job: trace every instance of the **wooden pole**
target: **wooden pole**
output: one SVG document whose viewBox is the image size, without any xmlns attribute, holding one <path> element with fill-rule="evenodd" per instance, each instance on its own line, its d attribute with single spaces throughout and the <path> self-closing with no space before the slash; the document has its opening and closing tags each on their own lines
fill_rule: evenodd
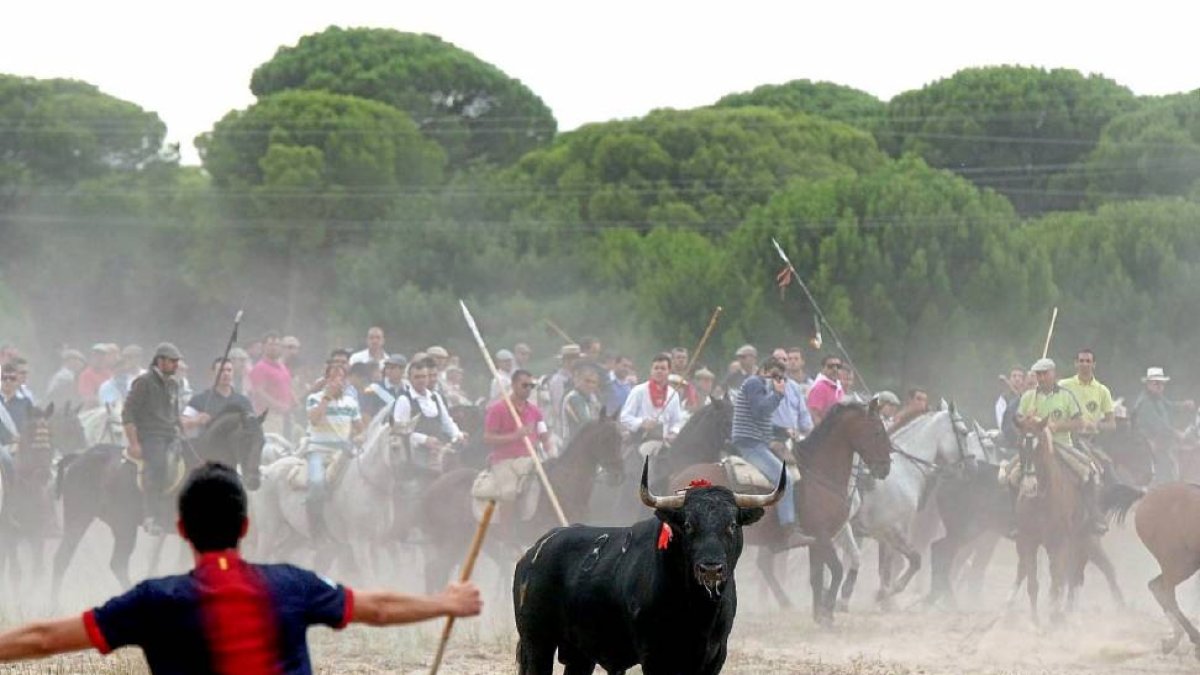
<svg viewBox="0 0 1200 675">
<path fill-rule="evenodd" d="M 719 318 L 723 311 L 722 306 L 717 306 L 714 311 L 700 340 L 693 352 L 683 375 L 687 377 L 691 377 L 692 369 L 698 361 L 699 357 L 703 350 Z"/>
<path fill-rule="evenodd" d="M 1055 328 L 1056 321 L 1059 309 L 1056 305 L 1053 309 L 1051 319 L 1042 354 L 1042 359 L 1047 357 L 1052 338 Z"/>
<path fill-rule="evenodd" d="M 466 321 L 469 326 L 494 379 L 501 383 L 502 397 L 517 427 L 520 428 L 524 423 L 511 400 L 510 391 L 504 387 L 503 382 L 473 317 L 464 302 L 460 300 L 460 306 Z M 569 525 L 558 499 L 548 479 L 541 461 L 528 435 L 524 435 L 522 439 L 529 455 L 533 460 L 535 470 L 560 523 L 564 527 Z"/>
<path fill-rule="evenodd" d="M 474 566 L 477 559 L 496 506 L 495 500 L 488 500 L 468 552 L 460 574 L 459 582 L 466 582 L 471 578 Z M 455 622 L 455 617 L 449 616 L 446 620 L 435 656 L 430 671 L 430 675 L 436 675 L 442 662 L 445 650 Z"/>
<path fill-rule="evenodd" d="M 574 340 L 560 327 L 555 322 L 548 318 L 544 318 L 544 321 L 550 329 L 556 333 L 566 344 L 576 344 Z"/>
</svg>

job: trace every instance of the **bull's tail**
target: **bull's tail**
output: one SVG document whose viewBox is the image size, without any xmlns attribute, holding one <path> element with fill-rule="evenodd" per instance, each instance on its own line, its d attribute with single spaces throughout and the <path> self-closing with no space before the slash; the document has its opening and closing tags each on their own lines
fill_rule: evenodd
<svg viewBox="0 0 1200 675">
<path fill-rule="evenodd" d="M 1103 487 L 1099 496 L 1101 510 L 1107 518 L 1119 524 L 1123 524 L 1130 510 L 1147 493 L 1143 489 L 1119 483 L 1116 483 Z"/>
<path fill-rule="evenodd" d="M 63 490 L 65 475 L 70 466 L 82 455 L 78 454 L 68 454 L 60 458 L 56 464 L 55 481 L 55 499 L 61 500 L 63 496 Z"/>
</svg>

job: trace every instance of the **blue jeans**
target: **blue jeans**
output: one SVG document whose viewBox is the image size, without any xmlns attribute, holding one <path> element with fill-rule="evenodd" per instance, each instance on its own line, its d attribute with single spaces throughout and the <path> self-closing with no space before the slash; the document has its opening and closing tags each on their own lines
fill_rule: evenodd
<svg viewBox="0 0 1200 675">
<path fill-rule="evenodd" d="M 748 439 L 740 438 L 734 440 L 734 446 L 742 457 L 766 476 L 772 483 L 777 480 L 785 464 L 770 450 L 766 442 L 756 441 Z M 791 480 L 786 480 L 783 498 L 774 506 L 781 525 L 788 527 L 796 522 L 796 506 L 794 496 L 794 487 Z"/>
<path fill-rule="evenodd" d="M 314 450 L 310 449 L 306 457 L 307 467 L 307 494 L 309 502 L 319 502 L 323 499 L 325 491 L 325 459 L 334 452 L 330 450 Z"/>
</svg>

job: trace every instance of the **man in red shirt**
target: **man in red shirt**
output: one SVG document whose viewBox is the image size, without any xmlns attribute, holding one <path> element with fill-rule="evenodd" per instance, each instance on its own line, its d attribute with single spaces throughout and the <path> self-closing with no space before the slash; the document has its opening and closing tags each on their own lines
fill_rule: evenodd
<svg viewBox="0 0 1200 675">
<path fill-rule="evenodd" d="M 264 431 L 286 434 L 286 421 L 293 407 L 292 376 L 288 368 L 282 361 L 283 351 L 279 334 L 270 330 L 262 339 L 263 357 L 250 371 L 248 376 L 250 383 L 251 397 L 257 413 L 269 412 L 264 423 Z"/>
<path fill-rule="evenodd" d="M 196 564 L 189 574 L 146 580 L 127 593 L 79 616 L 32 623 L 0 635 L 0 662 L 48 656 L 93 647 L 105 654 L 125 646 L 140 646 L 152 673 L 190 673 L 306 675 L 312 673 L 306 642 L 307 627 L 320 624 L 339 629 L 351 622 L 380 626 L 411 623 L 441 616 L 477 616 L 482 606 L 478 588 L 469 583 L 454 583 L 435 596 L 409 596 L 385 590 L 357 592 L 292 565 L 258 565 L 244 562 L 236 549 L 247 528 L 246 494 L 234 469 L 211 462 L 192 472 L 179 498 L 179 532 L 193 548 Z"/>
<path fill-rule="evenodd" d="M 97 343 L 91 347 L 88 365 L 80 374 L 77 381 L 77 392 L 85 408 L 90 408 L 98 405 L 98 391 L 102 383 L 111 378 L 113 374 L 113 369 L 119 356 L 118 350 L 115 344 Z"/>
<path fill-rule="evenodd" d="M 510 398 L 522 421 L 522 425 L 518 428 L 505 401 L 501 399 L 488 407 L 485 418 L 484 441 L 492 450 L 489 456 L 489 463 L 494 467 L 499 463 L 529 456 L 523 438 L 528 437 L 535 447 L 540 440 L 545 454 L 551 456 L 555 455 L 550 433 L 540 410 L 529 400 L 535 386 L 531 372 L 517 369 L 512 375 L 512 388 Z"/>
</svg>

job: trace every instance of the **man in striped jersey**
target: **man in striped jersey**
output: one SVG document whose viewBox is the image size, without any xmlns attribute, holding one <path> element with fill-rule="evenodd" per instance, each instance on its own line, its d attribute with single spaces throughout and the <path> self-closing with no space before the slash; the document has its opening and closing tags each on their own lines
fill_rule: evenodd
<svg viewBox="0 0 1200 675">
<path fill-rule="evenodd" d="M 771 420 L 774 413 L 784 399 L 786 388 L 785 366 L 778 358 L 772 357 L 766 360 L 760 370 L 743 381 L 740 388 L 740 395 L 735 398 L 732 431 L 733 445 L 737 452 L 766 476 L 778 476 L 783 468 L 783 462 L 769 447 L 773 431 Z M 786 485 L 783 499 L 778 502 L 776 512 L 782 526 L 788 533 L 784 545 L 788 548 L 810 545 L 815 540 L 798 529 L 793 483 L 789 480 Z"/>
</svg>

